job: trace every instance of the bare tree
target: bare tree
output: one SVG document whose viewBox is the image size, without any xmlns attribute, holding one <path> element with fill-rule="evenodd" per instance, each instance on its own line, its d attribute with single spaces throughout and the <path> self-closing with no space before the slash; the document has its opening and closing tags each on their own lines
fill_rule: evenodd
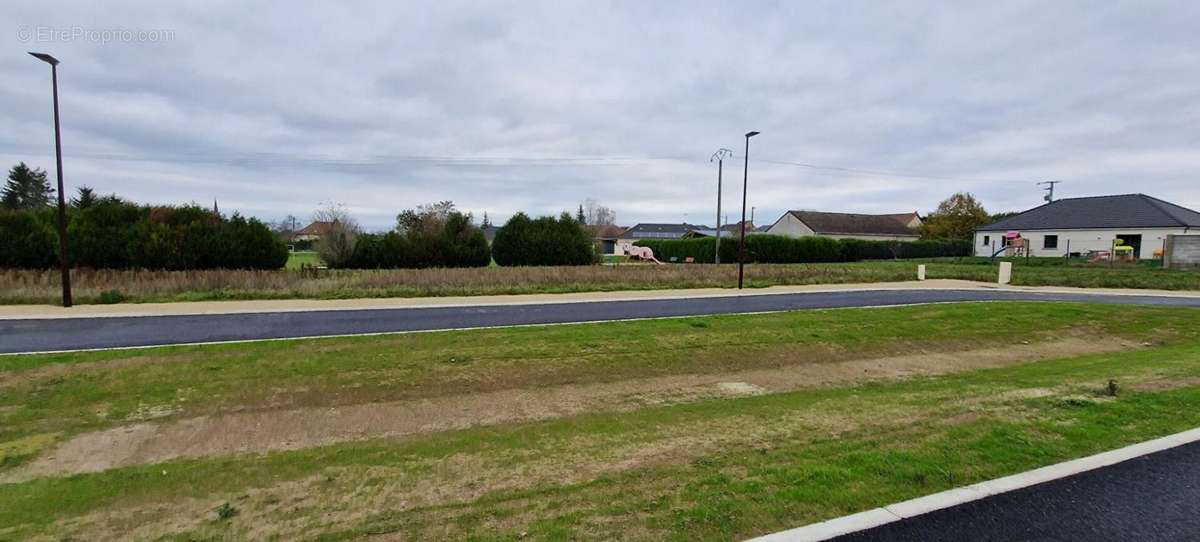
<svg viewBox="0 0 1200 542">
<path fill-rule="evenodd" d="M 315 246 L 319 256 L 330 267 L 343 267 L 350 261 L 353 255 L 356 239 L 361 230 L 357 222 L 349 213 L 345 206 L 339 203 L 326 203 L 313 214 L 313 221 L 324 224 L 323 231 Z"/>
<path fill-rule="evenodd" d="M 615 224 L 616 218 L 616 213 L 611 209 L 598 203 L 595 199 L 587 198 L 583 205 L 583 214 L 585 218 L 585 223 L 591 225 L 610 225 Z"/>
</svg>

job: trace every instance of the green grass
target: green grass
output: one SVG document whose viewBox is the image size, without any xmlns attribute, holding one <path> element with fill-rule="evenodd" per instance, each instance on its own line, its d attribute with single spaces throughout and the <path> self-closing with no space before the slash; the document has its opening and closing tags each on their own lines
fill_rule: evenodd
<svg viewBox="0 0 1200 542">
<path fill-rule="evenodd" d="M 737 268 L 733 264 L 605 265 L 567 267 L 495 267 L 455 269 L 332 270 L 307 277 L 295 271 L 303 260 L 314 264 L 315 253 L 293 253 L 288 270 L 213 270 L 199 271 L 77 270 L 72 277 L 77 304 L 108 302 L 160 302 L 271 299 L 339 299 L 393 297 L 462 296 L 695 288 L 730 288 L 737 283 Z M 790 285 L 894 282 L 915 280 L 917 264 L 926 263 L 928 278 L 955 279 L 995 283 L 997 276 L 997 262 L 982 258 L 941 259 L 817 264 L 755 264 L 746 266 L 746 284 L 753 288 Z M 1158 269 L 1148 264 L 1108 265 L 1068 265 L 1056 259 L 1014 260 L 1014 285 L 1200 290 L 1200 272 Z M 59 292 L 53 271 L 0 270 L 0 304 L 57 303 Z"/>
<path fill-rule="evenodd" d="M 303 265 L 314 266 L 325 265 L 315 251 L 294 251 L 289 253 L 289 257 L 285 267 L 288 270 L 299 270 Z"/>
<path fill-rule="evenodd" d="M 727 540 L 788 528 L 1117 447 L 1200 425 L 1200 388 L 1185 383 L 1200 377 L 1200 346 L 1194 340 L 1176 346 L 1062 359 L 943 376 L 642 409 L 633 413 L 585 415 L 545 422 L 472 429 L 401 439 L 387 439 L 268 454 L 181 461 L 0 486 L 0 534 L 21 538 L 84 527 L 111 534 L 159 520 L 168 539 L 247 538 L 250 533 L 335 540 L 390 533 L 405 539 L 614 539 Z M 629 464 L 628 468 L 588 470 L 658 446 L 663 454 Z M 1103 397 L 1101 386 L 1112 377 L 1126 384 L 1118 398 Z M 227 502 L 237 507 L 237 515 L 219 521 L 217 509 Z M 104 510 L 103 520 L 92 517 L 67 525 L 54 522 Z M 455 499 L 428 499 L 431 488 L 457 492 Z M 180 523 L 165 522 L 183 510 L 195 511 Z M 369 503 L 374 512 L 357 515 Z"/>
<path fill-rule="evenodd" d="M 971 303 L 887 309 L 808 311 L 749 316 L 738 315 L 590 324 L 390 335 L 78 353 L 0 357 L 0 442 L 50 432 L 66 435 L 116 425 L 150 407 L 173 412 L 172 419 L 238 410 L 350 404 L 585 382 L 607 382 L 668 375 L 706 373 L 834 362 L 842 359 L 1001 346 L 1021 341 L 1042 342 L 1068 337 L 1107 338 L 1157 342 L 1189 340 L 1200 336 L 1197 313 L 1189 309 L 1036 303 Z"/>
</svg>

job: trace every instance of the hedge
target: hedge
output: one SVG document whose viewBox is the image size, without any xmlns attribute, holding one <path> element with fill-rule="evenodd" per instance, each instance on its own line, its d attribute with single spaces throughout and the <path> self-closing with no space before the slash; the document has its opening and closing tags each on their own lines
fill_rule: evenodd
<svg viewBox="0 0 1200 542">
<path fill-rule="evenodd" d="M 492 255 L 499 266 L 533 266 L 588 265 L 595 263 L 598 258 L 592 238 L 582 226 L 566 212 L 557 218 L 547 217 L 531 219 L 523 213 L 517 213 L 502 227 L 498 229 L 492 243 Z"/>
<path fill-rule="evenodd" d="M 486 238 L 480 229 L 471 224 L 469 216 L 454 211 L 433 231 L 414 230 L 406 233 L 392 232 L 377 234 L 359 234 L 355 241 L 353 257 L 342 267 L 365 269 L 450 267 L 484 267 L 490 264 L 491 256 Z"/>
<path fill-rule="evenodd" d="M 165 207 L 140 206 L 111 197 L 103 198 L 83 209 L 71 208 L 68 213 L 68 234 L 69 260 L 72 266 L 115 269 L 130 268 L 181 270 L 222 268 L 235 269 L 278 269 L 286 264 L 288 253 L 286 246 L 260 221 L 235 215 L 227 219 L 199 206 Z M 0 268 L 47 268 L 58 264 L 54 209 L 0 213 Z"/>
<path fill-rule="evenodd" d="M 958 240 L 925 240 L 910 242 L 845 239 L 841 240 L 817 236 L 795 238 L 775 235 L 755 234 L 746 237 L 747 261 L 762 263 L 806 263 L 839 262 L 883 259 L 964 256 L 971 255 L 971 242 Z M 698 263 L 713 263 L 715 239 L 710 238 L 672 240 L 639 240 L 634 244 L 651 248 L 659 260 L 683 262 L 690 256 Z M 721 261 L 726 262 L 737 262 L 737 238 L 723 239 L 721 246 Z"/>
</svg>

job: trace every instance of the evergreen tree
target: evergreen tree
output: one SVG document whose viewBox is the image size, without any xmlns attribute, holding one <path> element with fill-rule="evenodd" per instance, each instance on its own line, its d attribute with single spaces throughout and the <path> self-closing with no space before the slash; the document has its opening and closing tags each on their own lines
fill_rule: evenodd
<svg viewBox="0 0 1200 542">
<path fill-rule="evenodd" d="M 20 162 L 10 170 L 7 183 L 0 192 L 0 206 L 12 209 L 34 209 L 51 205 L 51 196 L 55 193 L 50 185 L 45 171 L 37 168 L 29 168 L 24 162 Z"/>
<path fill-rule="evenodd" d="M 580 204 L 576 216 L 576 221 L 580 224 L 586 224 L 586 217 L 584 209 L 582 204 Z"/>
<path fill-rule="evenodd" d="M 77 188 L 79 194 L 74 198 L 70 202 L 72 206 L 81 209 L 85 209 L 91 206 L 97 202 L 97 197 L 94 190 L 90 187 L 86 186 L 81 186 Z"/>
<path fill-rule="evenodd" d="M 488 215 L 486 211 L 483 214 L 481 225 L 480 228 L 488 228 L 493 226 Z"/>
</svg>

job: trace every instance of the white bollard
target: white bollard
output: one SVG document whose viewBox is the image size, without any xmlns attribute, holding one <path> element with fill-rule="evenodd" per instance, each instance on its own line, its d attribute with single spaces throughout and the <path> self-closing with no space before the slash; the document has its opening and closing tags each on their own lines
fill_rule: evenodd
<svg viewBox="0 0 1200 542">
<path fill-rule="evenodd" d="M 1000 262 L 998 283 L 1002 285 L 1008 284 L 1011 282 L 1012 270 L 1012 262 Z"/>
<path fill-rule="evenodd" d="M 926 266 L 923 264 L 917 266 L 917 276 L 919 281 L 924 281 L 926 278 Z"/>
</svg>

